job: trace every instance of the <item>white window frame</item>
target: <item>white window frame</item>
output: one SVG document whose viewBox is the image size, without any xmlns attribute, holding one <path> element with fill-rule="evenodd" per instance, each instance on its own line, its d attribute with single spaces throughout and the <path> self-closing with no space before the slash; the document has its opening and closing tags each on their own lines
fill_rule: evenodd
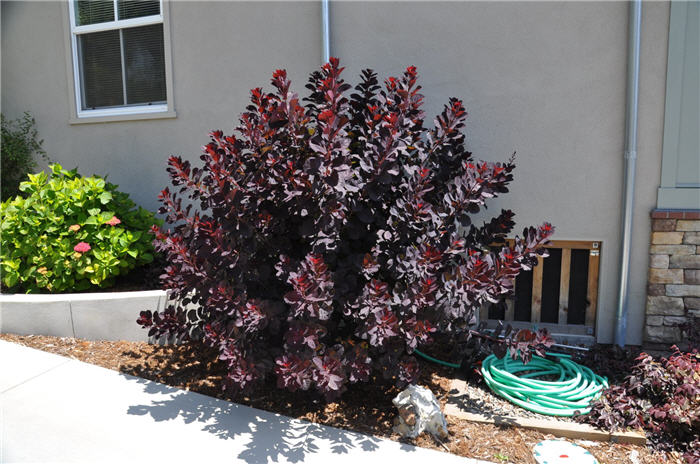
<svg viewBox="0 0 700 464">
<path fill-rule="evenodd" d="M 169 26 L 167 10 L 169 1 L 160 0 L 160 14 L 122 20 L 116 19 L 118 12 L 118 0 L 113 0 L 114 4 L 115 20 L 111 21 L 80 26 L 76 26 L 76 18 L 75 14 L 76 0 L 68 0 L 68 23 L 70 31 L 70 73 L 72 77 L 71 96 L 75 106 L 71 116 L 71 123 L 117 121 L 121 120 L 163 118 L 175 117 L 172 90 L 172 75 Z M 83 109 L 82 96 L 80 62 L 78 47 L 78 36 L 82 34 L 122 29 L 130 27 L 154 25 L 163 23 L 166 91 L 166 103 L 146 105 L 136 105 L 91 109 Z"/>
</svg>

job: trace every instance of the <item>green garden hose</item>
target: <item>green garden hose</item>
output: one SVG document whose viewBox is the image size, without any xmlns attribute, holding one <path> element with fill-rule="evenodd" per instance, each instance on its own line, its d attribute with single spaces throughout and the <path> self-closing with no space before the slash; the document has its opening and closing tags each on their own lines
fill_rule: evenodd
<svg viewBox="0 0 700 464">
<path fill-rule="evenodd" d="M 457 369 L 461 368 L 460 364 L 457 364 L 444 361 L 438 359 L 430 356 L 416 349 L 414 349 L 414 353 L 431 362 L 445 366 Z"/>
<path fill-rule="evenodd" d="M 607 379 L 596 374 L 590 369 L 571 360 L 571 355 L 556 353 L 546 353 L 551 357 L 555 357 L 556 361 L 534 355 L 528 364 L 523 364 L 521 360 L 514 360 L 507 356 L 501 359 L 491 354 L 482 363 L 481 372 L 486 383 L 493 392 L 529 411 L 552 416 L 571 416 L 577 413 L 584 414 L 590 412 L 590 405 L 608 385 Z M 416 354 L 429 361 L 453 368 L 459 368 L 460 365 L 439 360 L 414 349 Z M 555 380 L 536 379 L 545 376 Z"/>
<path fill-rule="evenodd" d="M 571 416 L 577 413 L 584 414 L 590 412 L 590 405 L 608 385 L 607 379 L 597 375 L 590 368 L 578 364 L 571 360 L 569 355 L 554 353 L 546 353 L 557 358 L 557 362 L 534 355 L 528 364 L 523 364 L 521 360 L 514 360 L 507 356 L 501 359 L 492 354 L 483 361 L 481 371 L 486 383 L 494 393 L 530 411 L 551 416 Z M 553 377 L 557 380 L 537 380 L 543 376 Z"/>
</svg>

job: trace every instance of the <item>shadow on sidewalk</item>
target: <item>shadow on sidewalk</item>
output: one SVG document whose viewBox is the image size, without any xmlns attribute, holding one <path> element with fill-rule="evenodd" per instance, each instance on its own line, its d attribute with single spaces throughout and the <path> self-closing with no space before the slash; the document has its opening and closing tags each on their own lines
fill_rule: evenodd
<svg viewBox="0 0 700 464">
<path fill-rule="evenodd" d="M 282 458 L 290 462 L 304 462 L 307 455 L 317 453 L 321 450 L 320 445 L 336 454 L 348 454 L 354 450 L 373 451 L 378 448 L 379 439 L 369 436 L 337 429 L 299 420 L 293 419 L 195 393 L 182 391 L 172 392 L 174 388 L 126 375 L 128 378 L 144 385 L 145 392 L 154 395 L 169 395 L 166 400 L 154 400 L 148 404 L 130 406 L 127 413 L 133 415 L 150 415 L 156 422 L 172 420 L 181 417 L 187 423 L 198 422 L 202 424 L 202 429 L 223 439 L 249 439 L 238 458 L 250 463 L 278 461 Z M 403 450 L 412 450 L 413 447 L 402 445 Z"/>
</svg>

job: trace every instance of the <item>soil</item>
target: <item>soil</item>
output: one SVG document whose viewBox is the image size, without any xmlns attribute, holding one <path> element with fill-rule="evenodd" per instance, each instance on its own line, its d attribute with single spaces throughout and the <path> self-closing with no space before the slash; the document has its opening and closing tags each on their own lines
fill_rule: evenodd
<svg viewBox="0 0 700 464">
<path fill-rule="evenodd" d="M 317 423 L 390 439 L 473 458 L 487 460 L 500 464 L 511 463 L 536 464 L 531 451 L 534 445 L 540 441 L 556 437 L 530 430 L 507 426 L 503 427 L 474 423 L 447 416 L 449 435 L 448 441 L 440 442 L 425 434 L 414 440 L 403 439 L 392 430 L 394 418 L 398 415 L 390 400 L 400 392 L 397 388 L 381 381 L 356 384 L 335 403 L 327 403 L 311 392 L 289 392 L 278 389 L 273 379 L 250 395 L 229 396 L 219 388 L 226 371 L 224 365 L 216 359 L 216 352 L 192 343 L 176 346 L 163 346 L 137 342 L 115 341 L 87 341 L 79 339 L 28 335 L 0 334 L 0 339 L 68 357 L 175 387 Z M 639 464 L 680 463 L 678 455 L 658 453 L 641 446 L 579 440 L 574 441 L 589 450 L 601 464 Z M 430 389 L 444 406 L 447 399 L 453 373 L 449 368 L 423 363 L 420 384 Z M 482 397 L 491 396 L 488 400 L 494 404 L 502 400 L 493 396 L 484 386 L 475 386 L 472 381 L 472 388 L 480 388 Z"/>
</svg>

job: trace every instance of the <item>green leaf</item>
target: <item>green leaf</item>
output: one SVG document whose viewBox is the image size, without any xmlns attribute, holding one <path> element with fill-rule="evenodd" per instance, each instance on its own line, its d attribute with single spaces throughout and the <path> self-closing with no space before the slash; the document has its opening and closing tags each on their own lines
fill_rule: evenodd
<svg viewBox="0 0 700 464">
<path fill-rule="evenodd" d="M 107 212 L 103 212 L 100 214 L 101 222 L 103 223 L 110 220 L 114 216 L 114 212 L 109 211 Z"/>
<path fill-rule="evenodd" d="M 2 279 L 5 286 L 10 287 L 12 287 L 17 284 L 19 277 L 18 273 L 14 272 L 5 272 Z"/>
<path fill-rule="evenodd" d="M 111 201 L 113 197 L 111 193 L 107 192 L 103 192 L 98 198 L 103 205 L 105 205 Z"/>
<path fill-rule="evenodd" d="M 90 208 L 92 209 L 88 209 L 88 214 L 91 216 L 95 216 L 99 214 L 100 214 L 101 211 L 100 208 Z"/>
</svg>

